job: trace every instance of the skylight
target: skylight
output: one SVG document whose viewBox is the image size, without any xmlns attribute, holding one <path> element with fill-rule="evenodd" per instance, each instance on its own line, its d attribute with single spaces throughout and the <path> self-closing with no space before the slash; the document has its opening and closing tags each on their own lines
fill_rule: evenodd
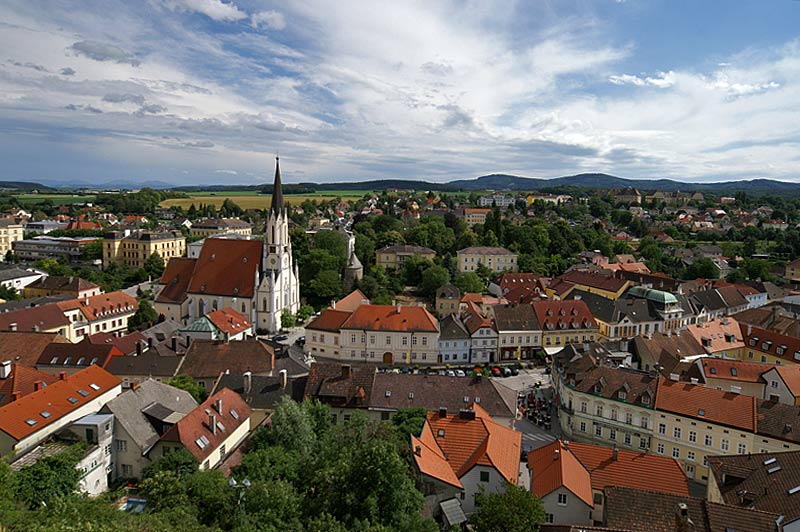
<svg viewBox="0 0 800 532">
<path fill-rule="evenodd" d="M 232 409 L 230 411 L 231 416 L 236 420 L 240 419 L 239 418 L 239 415 L 237 411 Z"/>
<path fill-rule="evenodd" d="M 788 492 L 789 495 L 792 495 L 796 493 L 800 492 L 800 485 L 798 485 L 793 488 L 789 489 Z"/>
<path fill-rule="evenodd" d="M 775 463 L 777 460 L 778 459 L 774 457 L 768 459 L 763 462 L 763 465 L 769 465 Z"/>
<path fill-rule="evenodd" d="M 72 404 L 75 404 L 79 401 L 76 398 L 72 397 L 68 397 L 68 401 Z"/>
<path fill-rule="evenodd" d="M 31 418 L 27 418 L 25 422 L 30 426 L 35 426 L 37 423 L 37 421 Z"/>
<path fill-rule="evenodd" d="M 699 409 L 698 411 L 698 415 L 701 416 L 705 416 L 705 412 L 704 409 Z"/>
<path fill-rule="evenodd" d="M 94 390 L 96 391 L 100 391 L 101 388 L 97 385 L 95 383 L 91 383 L 89 386 Z"/>
<path fill-rule="evenodd" d="M 47 418 L 51 417 L 51 413 L 47 411 L 41 411 L 40 414 L 43 418 L 47 419 Z"/>
<path fill-rule="evenodd" d="M 781 470 L 781 466 L 779 465 L 775 465 L 775 466 L 767 470 L 768 474 L 771 474 Z"/>
<path fill-rule="evenodd" d="M 88 397 L 90 393 L 83 389 L 79 389 L 78 392 L 78 393 L 84 397 Z"/>
<path fill-rule="evenodd" d="M 198 438 L 195 442 L 198 446 L 200 449 L 204 449 L 206 445 L 202 440 L 202 438 Z"/>
</svg>

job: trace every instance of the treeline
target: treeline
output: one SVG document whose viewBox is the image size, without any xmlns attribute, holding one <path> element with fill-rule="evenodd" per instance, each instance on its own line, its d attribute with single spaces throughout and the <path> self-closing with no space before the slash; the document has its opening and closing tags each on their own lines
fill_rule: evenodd
<svg viewBox="0 0 800 532">
<path fill-rule="evenodd" d="M 141 215 L 152 215 L 161 202 L 167 199 L 188 197 L 186 193 L 166 190 L 157 190 L 149 188 L 143 188 L 139 192 L 103 193 L 99 193 L 95 200 L 95 204 L 105 207 L 108 212 Z"/>
</svg>

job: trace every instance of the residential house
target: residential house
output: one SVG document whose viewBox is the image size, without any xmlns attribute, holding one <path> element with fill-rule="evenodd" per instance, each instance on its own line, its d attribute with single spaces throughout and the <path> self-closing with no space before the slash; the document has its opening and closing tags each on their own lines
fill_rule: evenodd
<svg viewBox="0 0 800 532">
<path fill-rule="evenodd" d="M 230 308 L 226 307 L 221 309 L 212 311 L 199 318 L 186 327 L 179 330 L 181 336 L 194 339 L 233 341 L 243 340 L 253 334 L 253 325 L 245 316 Z"/>
<path fill-rule="evenodd" d="M 329 407 L 332 417 L 332 421 L 335 425 L 339 420 L 346 422 L 350 420 L 355 408 L 364 411 L 368 408 L 376 367 L 371 365 L 354 365 L 316 362 L 311 367 L 306 384 L 303 398 L 317 400 Z"/>
<path fill-rule="evenodd" d="M 800 365 L 795 364 L 791 365 L 762 366 L 764 367 L 761 377 L 765 384 L 764 389 L 763 399 L 790 405 L 800 406 Z"/>
<path fill-rule="evenodd" d="M 642 194 L 638 190 L 634 188 L 628 188 L 626 189 L 611 190 L 610 193 L 614 198 L 616 203 L 622 203 L 633 204 L 637 205 L 641 203 Z"/>
<path fill-rule="evenodd" d="M 495 320 L 485 315 L 475 302 L 469 302 L 466 307 L 461 316 L 465 327 L 470 336 L 470 345 L 469 356 L 466 362 L 471 364 L 483 364 L 496 361 L 499 338 Z M 465 362 L 462 354 L 461 363 Z"/>
<path fill-rule="evenodd" d="M 554 279 L 547 291 L 550 297 L 556 296 L 563 300 L 571 289 L 579 289 L 590 293 L 597 294 L 612 300 L 619 298 L 629 288 L 634 284 L 630 281 L 621 277 L 617 277 L 603 272 L 572 270 Z M 573 286 L 556 291 L 555 287 L 558 287 L 559 283 Z"/>
<path fill-rule="evenodd" d="M 741 360 L 754 361 L 769 364 L 800 364 L 800 338 L 795 336 L 748 324 L 740 324 L 740 331 L 743 343 L 741 354 Z"/>
<path fill-rule="evenodd" d="M 439 322 L 439 352 L 442 358 L 443 363 L 447 364 L 453 361 L 468 361 L 470 349 L 470 335 L 459 317 L 455 314 L 449 314 Z"/>
<path fill-rule="evenodd" d="M 71 375 L 94 364 L 104 369 L 114 357 L 121 357 L 125 354 L 113 344 L 93 344 L 86 339 L 78 343 L 52 343 L 46 347 L 36 364 L 36 369 L 40 371 L 54 375 L 66 374 Z"/>
<path fill-rule="evenodd" d="M 557 301 L 537 301 L 533 303 L 534 312 L 542 331 L 542 346 L 546 349 L 553 347 L 558 347 L 572 343 L 580 343 L 593 342 L 599 338 L 599 328 L 587 305 L 581 300 Z"/>
<path fill-rule="evenodd" d="M 762 374 L 770 369 L 768 365 L 713 357 L 701 357 L 696 360 L 695 364 L 700 374 L 699 380 L 706 386 L 720 390 L 729 391 L 759 398 L 765 398 L 765 379 L 762 378 Z"/>
<path fill-rule="evenodd" d="M 59 377 L 51 374 L 45 373 L 19 363 L 12 363 L 9 359 L 0 363 L 0 406 L 7 404 L 57 381 Z"/>
<path fill-rule="evenodd" d="M 25 269 L 14 267 L 0 269 L 0 287 L 8 289 L 14 289 L 19 294 L 23 294 L 25 288 L 43 277 L 43 273 L 33 269 Z"/>
<path fill-rule="evenodd" d="M 107 403 L 100 409 L 101 413 L 112 414 L 115 420 L 114 439 L 112 451 L 114 468 L 110 475 L 112 479 L 141 479 L 144 468 L 161 456 L 149 454 L 153 447 L 164 433 L 186 415 L 197 407 L 197 403 L 188 392 L 150 379 L 147 379 Z"/>
<path fill-rule="evenodd" d="M 680 496 L 689 496 L 689 484 L 681 465 L 676 460 L 647 453 L 576 442 L 556 441 L 529 452 L 528 465 L 531 472 L 531 490 L 542 502 L 547 513 L 547 522 L 591 525 L 604 520 L 604 490 L 608 487 L 624 487 L 653 490 Z M 657 483 L 652 482 L 654 478 L 658 479 Z"/>
<path fill-rule="evenodd" d="M 243 235 L 251 235 L 253 227 L 251 223 L 235 218 L 207 218 L 193 222 L 190 231 L 192 237 L 206 237 L 221 234 L 225 234 L 229 233 Z"/>
<path fill-rule="evenodd" d="M 9 219 L 0 219 L 0 261 L 4 261 L 7 253 L 13 250 L 12 243 L 23 239 L 23 225 Z"/>
<path fill-rule="evenodd" d="M 49 258 L 63 259 L 68 262 L 72 262 L 81 258 L 84 248 L 89 244 L 100 240 L 95 237 L 65 237 L 35 236 L 37 237 L 22 240 L 18 240 L 13 243 L 13 248 L 14 254 L 18 259 L 32 261 Z"/>
<path fill-rule="evenodd" d="M 426 260 L 433 261 L 436 255 L 435 251 L 429 248 L 421 246 L 401 244 L 403 245 L 393 245 L 387 246 L 375 251 L 376 259 L 376 265 L 382 267 L 386 270 L 400 270 L 407 259 L 413 257 L 420 260 Z"/>
<path fill-rule="evenodd" d="M 535 357 L 542 344 L 542 329 L 531 304 L 494 305 L 495 326 L 498 337 L 498 361 L 517 360 L 529 360 Z"/>
<path fill-rule="evenodd" d="M 462 313 L 467 310 L 469 304 L 474 304 L 484 316 L 490 317 L 490 318 L 494 316 L 494 306 L 501 304 L 507 304 L 508 302 L 505 298 L 479 293 L 466 293 L 461 298 L 459 302 L 459 311 Z"/>
<path fill-rule="evenodd" d="M 180 231 L 174 230 L 172 231 L 120 231 L 110 232 L 105 235 L 103 241 L 103 267 L 107 268 L 112 264 L 125 265 L 135 269 L 142 268 L 153 253 L 160 255 L 166 264 L 170 259 L 184 256 L 186 251 L 186 239 Z"/>
<path fill-rule="evenodd" d="M 459 302 L 461 298 L 461 294 L 459 288 L 452 284 L 447 284 L 437 290 L 435 298 L 435 309 L 440 319 L 444 318 L 449 315 L 459 313 L 460 306 Z"/>
<path fill-rule="evenodd" d="M 121 393 L 121 381 L 98 366 L 91 366 L 71 376 L 62 375 L 57 382 L 44 386 L 0 408 L 0 457 L 13 452 L 19 456 L 32 449 L 49 436 L 84 416 L 96 412 L 106 403 Z"/>
<path fill-rule="evenodd" d="M 637 336 L 631 341 L 631 346 L 639 362 L 639 368 L 645 371 L 653 371 L 657 374 L 667 377 L 673 374 L 682 374 L 691 370 L 693 361 L 699 357 L 704 357 L 708 355 L 702 344 L 692 335 L 680 330 L 663 332 L 645 336 Z"/>
<path fill-rule="evenodd" d="M 219 376 L 229 373 L 241 375 L 249 371 L 252 375 L 263 376 L 272 376 L 275 368 L 275 355 L 273 349 L 265 343 L 255 338 L 250 338 L 245 340 L 226 342 L 207 340 L 196 340 L 191 342 L 183 358 L 179 373 L 189 375 L 202 387 L 207 390 L 211 390 Z"/>
<path fill-rule="evenodd" d="M 166 341 L 141 348 L 141 353 L 119 357 L 112 357 L 104 369 L 121 379 L 123 389 L 132 388 L 149 379 L 159 382 L 167 382 L 177 374 L 184 360 L 185 351 L 189 347 L 175 336 Z"/>
<path fill-rule="evenodd" d="M 70 321 L 56 304 L 52 303 L 40 306 L 24 308 L 12 311 L 0 313 L 0 330 L 12 332 L 55 333 L 72 341 L 73 333 Z"/>
<path fill-rule="evenodd" d="M 104 332 L 121 335 L 128 331 L 128 321 L 135 314 L 139 307 L 138 300 L 122 291 L 117 291 L 79 299 L 72 299 L 52 304 L 69 320 L 68 338 L 74 342 L 79 341 L 85 336 L 100 332 Z"/>
<path fill-rule="evenodd" d="M 186 414 L 167 430 L 153 446 L 149 454 L 153 457 L 161 456 L 182 448 L 187 449 L 198 461 L 200 469 L 208 470 L 217 468 L 236 450 L 249 434 L 251 409 L 238 394 L 226 388 L 213 394 L 200 405 Z"/>
<path fill-rule="evenodd" d="M 693 336 L 703 347 L 707 354 L 711 356 L 735 359 L 741 359 L 744 346 L 742 334 L 738 322 L 732 318 L 722 318 L 688 325 L 685 332 Z"/>
<path fill-rule="evenodd" d="M 13 332 L 0 329 L 0 345 L 3 349 L 0 353 L 0 360 L 8 360 L 14 363 L 18 363 L 29 368 L 33 368 L 44 350 L 50 344 L 56 342 L 70 342 L 67 338 L 57 333 L 33 332 L 19 331 Z"/>
<path fill-rule="evenodd" d="M 91 282 L 78 277 L 70 276 L 42 276 L 38 279 L 24 287 L 24 297 L 29 298 L 65 294 L 77 299 L 83 299 L 101 294 L 103 291 L 99 286 Z"/>
<path fill-rule="evenodd" d="M 474 246 L 457 251 L 457 266 L 459 272 L 475 272 L 480 264 L 494 272 L 502 272 L 506 271 L 513 272 L 519 271 L 517 263 L 518 255 L 502 247 Z"/>
<path fill-rule="evenodd" d="M 488 289 L 490 293 L 498 297 L 504 297 L 513 302 L 519 302 L 518 295 L 529 292 L 537 296 L 545 293 L 546 286 L 549 279 L 538 274 L 526 273 L 503 273 L 494 281 L 490 283 Z"/>
<path fill-rule="evenodd" d="M 505 209 L 514 204 L 516 200 L 516 198 L 512 196 L 496 193 L 495 193 L 480 197 L 479 202 L 479 206 L 484 208 L 488 207 L 489 208 L 498 207 L 502 209 Z"/>
<path fill-rule="evenodd" d="M 496 493 L 504 491 L 506 483 L 518 485 L 522 434 L 495 422 L 481 406 L 473 403 L 467 408 L 454 413 L 442 408 L 435 412 L 429 412 L 420 437 L 411 436 L 412 457 L 416 468 L 420 475 L 426 508 L 435 517 L 440 503 L 449 499 L 459 500 L 464 513 L 468 515 L 475 511 L 477 496 L 482 493 Z"/>
</svg>

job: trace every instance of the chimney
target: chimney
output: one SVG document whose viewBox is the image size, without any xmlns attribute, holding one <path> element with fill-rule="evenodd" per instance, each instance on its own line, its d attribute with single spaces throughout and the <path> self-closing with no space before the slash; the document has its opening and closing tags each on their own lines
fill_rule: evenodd
<svg viewBox="0 0 800 532">
<path fill-rule="evenodd" d="M 191 336 L 187 335 L 185 338 L 185 347 L 190 347 L 191 341 Z"/>
<path fill-rule="evenodd" d="M 554 461 L 557 461 L 560 457 L 560 451 L 559 449 L 555 449 L 554 454 Z"/>
<path fill-rule="evenodd" d="M 12 392 L 12 396 L 11 401 L 13 402 L 17 400 L 21 397 L 21 392 L 17 391 Z"/>
<path fill-rule="evenodd" d="M 139 389 L 140 385 L 140 383 L 139 381 L 135 381 L 131 383 L 131 390 L 135 391 Z"/>
<path fill-rule="evenodd" d="M 9 331 L 14 332 L 16 332 L 18 329 L 18 324 L 15 322 L 9 324 Z"/>
<path fill-rule="evenodd" d="M 618 449 L 616 445 L 615 444 L 612 450 L 612 461 L 616 462 L 618 459 Z"/>
<path fill-rule="evenodd" d="M 148 337 L 147 340 L 148 349 L 151 349 L 153 346 L 153 339 L 152 337 Z"/>
<path fill-rule="evenodd" d="M 475 411 L 472 409 L 464 409 L 459 411 L 459 418 L 463 420 L 474 420 L 475 418 Z"/>
<path fill-rule="evenodd" d="M 252 374 L 250 371 L 246 371 L 243 375 L 244 386 L 244 390 L 245 394 L 249 394 L 252 388 Z"/>
<path fill-rule="evenodd" d="M 748 324 L 747 329 L 747 333 L 748 337 L 752 335 L 752 324 Z"/>
<path fill-rule="evenodd" d="M 447 416 L 447 408 L 443 407 L 440 407 L 438 412 L 439 414 L 439 418 L 446 418 Z"/>
<path fill-rule="evenodd" d="M 33 329 L 34 332 L 40 332 L 40 328 L 39 324 L 34 324 Z"/>
<path fill-rule="evenodd" d="M 689 518 L 688 507 L 685 503 L 679 503 L 676 510 L 675 517 L 675 532 L 689 532 L 695 529 L 693 521 Z"/>
<path fill-rule="evenodd" d="M 59 373 L 59 379 L 63 381 L 66 381 L 67 379 L 67 373 L 63 371 Z"/>
<path fill-rule="evenodd" d="M 136 356 L 140 356 L 142 353 L 142 346 L 140 342 L 137 342 L 136 345 Z"/>
<path fill-rule="evenodd" d="M 216 415 L 212 414 L 209 414 L 208 422 L 210 430 L 212 434 L 212 435 L 216 435 Z"/>
<path fill-rule="evenodd" d="M 11 362 L 12 361 L 8 360 L 7 361 L 3 361 L 0 365 L 0 379 L 6 379 L 10 376 L 11 372 Z"/>
<path fill-rule="evenodd" d="M 37 391 L 41 390 L 43 382 L 41 381 L 35 381 L 34 384 L 34 390 Z"/>
<path fill-rule="evenodd" d="M 281 381 L 281 386 L 284 390 L 287 386 L 288 382 L 288 374 L 287 370 L 283 369 L 279 371 L 279 373 Z"/>
<path fill-rule="evenodd" d="M 346 364 L 341 366 L 341 375 L 342 379 L 349 379 L 351 376 L 351 366 Z"/>
<path fill-rule="evenodd" d="M 171 340 L 171 349 L 175 352 L 177 352 L 177 348 L 178 338 L 176 337 L 172 337 Z"/>
<path fill-rule="evenodd" d="M 415 445 L 415 449 L 414 451 L 415 455 L 420 456 L 421 456 L 421 446 L 417 445 L 416 447 Z"/>
<path fill-rule="evenodd" d="M 223 408 L 223 403 L 221 398 L 217 398 L 215 402 L 215 409 L 216 409 L 218 413 L 222 415 L 223 413 L 222 406 Z"/>
</svg>

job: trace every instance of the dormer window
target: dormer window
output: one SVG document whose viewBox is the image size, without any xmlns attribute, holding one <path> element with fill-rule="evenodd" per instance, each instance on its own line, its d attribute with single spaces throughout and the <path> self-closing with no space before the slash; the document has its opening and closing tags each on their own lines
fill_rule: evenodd
<svg viewBox="0 0 800 532">
<path fill-rule="evenodd" d="M 756 337 L 749 339 L 749 344 L 750 346 L 754 346 L 757 344 L 758 340 L 758 338 Z"/>
<path fill-rule="evenodd" d="M 642 396 L 641 399 L 642 404 L 647 405 L 649 405 L 651 401 L 650 396 L 645 394 L 645 395 Z"/>
<path fill-rule="evenodd" d="M 737 368 L 731 368 L 731 375 L 733 376 L 737 376 L 738 372 L 737 373 Z"/>
<path fill-rule="evenodd" d="M 437 437 L 439 437 L 441 438 L 445 436 L 445 430 L 443 429 L 438 429 L 437 433 Z"/>
<path fill-rule="evenodd" d="M 620 390 L 618 393 L 618 398 L 621 400 L 626 400 L 627 396 L 626 392 L 624 390 Z"/>
<path fill-rule="evenodd" d="M 709 370 L 710 373 L 712 374 L 716 374 L 717 372 L 716 368 L 712 367 Z"/>
</svg>

